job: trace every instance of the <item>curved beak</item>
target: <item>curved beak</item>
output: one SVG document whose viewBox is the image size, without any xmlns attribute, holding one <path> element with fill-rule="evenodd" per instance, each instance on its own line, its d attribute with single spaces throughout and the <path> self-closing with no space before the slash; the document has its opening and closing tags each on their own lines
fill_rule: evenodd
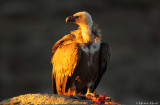
<svg viewBox="0 0 160 105">
<path fill-rule="evenodd" d="M 69 22 L 73 23 L 77 21 L 75 20 L 80 17 L 77 16 L 70 16 L 66 18 L 66 23 Z"/>
</svg>

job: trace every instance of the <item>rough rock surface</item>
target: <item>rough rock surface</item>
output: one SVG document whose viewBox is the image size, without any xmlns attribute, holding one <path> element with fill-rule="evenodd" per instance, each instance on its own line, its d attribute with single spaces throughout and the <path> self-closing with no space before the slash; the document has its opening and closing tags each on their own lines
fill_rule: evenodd
<svg viewBox="0 0 160 105">
<path fill-rule="evenodd" d="M 2 101 L 0 104 L 94 104 L 94 102 L 93 101 L 80 99 L 69 97 L 65 97 L 67 96 L 52 94 L 54 95 L 48 94 L 24 94 L 26 95 L 22 95 L 15 97 L 11 98 L 7 100 Z"/>
<path fill-rule="evenodd" d="M 91 100 L 84 98 L 81 97 L 81 98 L 77 96 L 68 97 L 66 96 L 54 94 L 42 94 L 36 93 L 38 94 L 28 94 L 22 95 L 8 99 L 1 102 L 0 101 L 0 105 L 2 104 L 3 105 L 7 105 L 18 104 L 22 105 L 31 104 L 37 105 L 38 104 L 97 104 Z M 113 105 L 121 105 L 116 103 L 115 103 L 111 101 L 107 103 L 104 104 Z"/>
</svg>

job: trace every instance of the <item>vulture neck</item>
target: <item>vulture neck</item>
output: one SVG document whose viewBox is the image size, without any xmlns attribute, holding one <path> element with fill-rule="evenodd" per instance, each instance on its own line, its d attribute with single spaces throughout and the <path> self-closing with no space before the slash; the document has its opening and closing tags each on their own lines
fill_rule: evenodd
<svg viewBox="0 0 160 105">
<path fill-rule="evenodd" d="M 93 41 L 92 30 L 92 25 L 82 24 L 84 25 L 80 25 L 82 32 L 82 38 L 84 43 L 89 43 Z"/>
</svg>

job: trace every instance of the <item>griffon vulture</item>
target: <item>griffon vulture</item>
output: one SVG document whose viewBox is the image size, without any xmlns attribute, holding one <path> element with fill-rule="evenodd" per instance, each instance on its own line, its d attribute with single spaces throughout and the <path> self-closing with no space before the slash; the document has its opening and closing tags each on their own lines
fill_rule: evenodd
<svg viewBox="0 0 160 105">
<path fill-rule="evenodd" d="M 64 95 L 68 90 L 73 91 L 77 94 L 86 94 L 88 88 L 90 92 L 94 92 L 100 81 L 107 68 L 107 65 L 110 59 L 110 48 L 108 44 L 106 43 L 101 43 L 101 38 L 100 29 L 98 29 L 97 25 L 94 24 L 92 18 L 90 14 L 84 11 L 83 12 L 79 12 L 73 15 L 66 18 L 66 22 L 76 23 L 79 27 L 78 29 L 70 32 L 70 34 L 64 36 L 63 38 L 56 42 L 54 46 L 53 45 L 53 50 L 54 54 L 51 60 L 51 62 L 53 66 L 52 77 L 53 93 L 56 94 L 62 94 Z"/>
</svg>

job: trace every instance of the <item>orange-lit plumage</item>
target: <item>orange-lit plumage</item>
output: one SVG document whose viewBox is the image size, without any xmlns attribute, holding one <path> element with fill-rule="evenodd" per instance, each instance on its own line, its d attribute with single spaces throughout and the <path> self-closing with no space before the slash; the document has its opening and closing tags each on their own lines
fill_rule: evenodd
<svg viewBox="0 0 160 105">
<path fill-rule="evenodd" d="M 53 82 L 52 80 L 53 89 L 53 93 L 56 93 L 65 95 L 68 91 L 72 91 L 76 93 L 74 94 L 85 94 L 88 88 L 92 93 L 94 91 L 99 83 L 100 79 L 101 80 L 102 76 L 106 70 L 108 61 L 109 61 L 110 55 L 110 50 L 108 44 L 104 43 L 101 43 L 101 36 L 100 31 L 97 27 L 93 22 L 91 16 L 86 12 L 79 12 L 75 14 L 74 15 L 67 18 L 66 21 L 69 22 L 75 23 L 79 25 L 78 29 L 73 31 L 72 30 L 70 34 L 64 36 L 63 38 L 56 42 L 52 49 L 53 49 L 54 54 L 52 58 L 51 62 L 53 66 L 52 76 Z"/>
</svg>

